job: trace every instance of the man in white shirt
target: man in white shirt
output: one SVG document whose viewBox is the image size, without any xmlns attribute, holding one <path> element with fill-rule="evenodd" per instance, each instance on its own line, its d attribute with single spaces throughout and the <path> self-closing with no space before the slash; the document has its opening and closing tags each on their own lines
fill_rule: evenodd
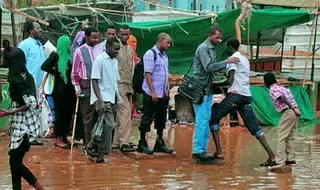
<svg viewBox="0 0 320 190">
<path fill-rule="evenodd" d="M 94 93 L 91 94 L 90 104 L 95 106 L 96 111 L 99 117 L 104 117 L 103 127 L 103 131 L 101 136 L 101 140 L 98 144 L 93 137 L 91 141 L 87 146 L 87 153 L 91 155 L 94 146 L 98 146 L 98 157 L 96 161 L 98 163 L 104 163 L 104 154 L 111 152 L 112 146 L 112 132 L 116 124 L 115 118 L 116 114 L 116 104 L 121 104 L 121 99 L 119 94 L 118 85 L 118 80 L 120 80 L 118 69 L 118 62 L 116 58 L 119 52 L 120 48 L 120 44 L 118 40 L 114 37 L 108 40 L 106 46 L 107 46 L 106 50 L 95 59 L 93 64 L 91 78 L 92 86 L 91 84 L 91 89 Z"/>
<path fill-rule="evenodd" d="M 228 93 L 225 99 L 221 103 L 216 106 L 213 106 L 210 123 L 210 127 L 215 144 L 216 148 L 216 151 L 214 155 L 215 158 L 223 158 L 222 153 L 220 142 L 219 133 L 219 121 L 228 114 L 235 110 L 239 112 L 246 126 L 252 135 L 256 137 L 261 144 L 269 155 L 269 159 L 264 163 L 260 166 L 267 166 L 275 160 L 275 156 L 272 150 L 266 140 L 263 132 L 257 123 L 253 108 L 251 104 L 252 100 L 250 89 L 249 76 L 250 78 L 250 64 L 247 58 L 238 51 L 240 46 L 240 42 L 236 39 L 229 39 L 226 43 L 227 48 L 229 55 L 233 55 L 230 57 L 236 57 L 240 59 L 240 62 L 237 64 L 228 64 L 227 67 L 228 78 L 230 85 L 228 89 Z"/>
</svg>

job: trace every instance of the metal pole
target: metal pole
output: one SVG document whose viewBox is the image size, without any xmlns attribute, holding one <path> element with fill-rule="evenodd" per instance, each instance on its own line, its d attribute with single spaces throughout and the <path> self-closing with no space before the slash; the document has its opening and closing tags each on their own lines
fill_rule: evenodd
<svg viewBox="0 0 320 190">
<path fill-rule="evenodd" d="M 27 0 L 27 6 L 28 8 L 32 6 L 32 0 Z"/>
<path fill-rule="evenodd" d="M 311 81 L 315 80 L 314 79 L 314 73 L 315 65 L 314 60 L 315 54 L 316 50 L 315 52 L 316 46 L 317 33 L 318 19 L 318 15 L 316 15 L 316 22 L 315 26 L 314 39 L 313 49 L 312 60 L 311 76 Z"/>
<path fill-rule="evenodd" d="M 262 34 L 260 30 L 257 35 L 257 44 L 256 55 L 256 59 L 259 59 L 259 53 L 261 41 L 261 38 Z M 260 5 L 260 9 L 264 9 L 264 5 Z"/>
<path fill-rule="evenodd" d="M 257 39 L 258 37 L 257 42 L 256 57 L 256 59 L 259 59 L 259 52 L 261 40 L 261 36 L 262 36 L 261 32 L 259 31 L 257 35 Z"/>
<path fill-rule="evenodd" d="M 285 33 L 285 29 L 282 29 L 282 42 L 281 57 L 280 72 L 282 71 L 283 56 L 284 52 L 284 43 Z"/>
<path fill-rule="evenodd" d="M 313 20 L 312 25 L 310 37 L 308 48 L 308 53 L 306 57 L 306 62 L 304 70 L 303 81 L 303 85 L 305 85 L 307 70 L 309 59 L 309 55 L 311 47 L 313 34 L 315 27 L 315 26 L 317 22 L 317 13 L 316 13 Z M 320 0 L 317 1 L 319 2 L 316 2 L 316 8 L 315 10 L 316 12 L 319 11 L 319 4 Z"/>
<path fill-rule="evenodd" d="M 193 7 L 194 13 L 196 13 L 197 7 L 197 0 L 193 0 Z"/>
<path fill-rule="evenodd" d="M 1 40 L 2 32 L 2 10 L 3 4 L 1 3 L 3 3 L 1 0 L 0 7 L 0 43 L 2 39 Z"/>
<path fill-rule="evenodd" d="M 17 45 L 17 38 L 15 25 L 15 21 L 14 12 L 13 14 L 12 10 L 10 14 L 11 18 L 12 31 L 13 37 L 13 42 L 15 48 Z M 14 9 L 15 9 L 15 4 L 14 6 L 13 2 L 11 2 L 11 8 Z"/>
<path fill-rule="evenodd" d="M 97 16 L 95 12 L 92 16 L 92 25 L 94 28 L 96 24 L 96 20 L 97 18 L 96 19 Z M 96 0 L 93 0 L 93 7 L 96 8 Z"/>
</svg>

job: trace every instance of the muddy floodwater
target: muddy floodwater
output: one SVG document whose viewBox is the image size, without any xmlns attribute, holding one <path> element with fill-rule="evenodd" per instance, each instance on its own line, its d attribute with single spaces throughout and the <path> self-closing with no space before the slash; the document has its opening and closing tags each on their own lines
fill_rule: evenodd
<svg viewBox="0 0 320 190">
<path fill-rule="evenodd" d="M 175 149 L 177 155 L 165 158 L 151 159 L 136 159 L 124 156 L 118 153 L 112 153 L 106 165 L 98 165 L 91 162 L 81 153 L 81 146 L 75 147 L 71 160 L 68 150 L 62 150 L 53 146 L 53 141 L 45 139 L 44 146 L 32 146 L 25 158 L 25 164 L 29 167 L 46 189 L 58 190 L 73 189 L 176 189 L 300 189 L 320 189 L 320 125 L 310 124 L 298 129 L 296 137 L 296 158 L 297 164 L 293 169 L 292 173 L 279 174 L 270 172 L 259 164 L 267 159 L 267 155 L 254 137 L 249 134 L 246 128 L 238 127 L 226 128 L 221 130 L 222 146 L 225 159 L 217 165 L 194 165 L 191 157 L 192 153 L 192 145 L 193 127 L 171 126 L 165 134 L 166 143 Z M 8 161 L 8 137 L 1 137 L 0 142 L 0 190 L 11 189 L 11 179 Z M 276 128 L 263 128 L 274 151 L 276 146 Z M 149 145 L 153 147 L 155 136 L 153 132 L 149 136 Z M 213 153 L 212 137 L 210 137 L 208 152 Z M 31 189 L 27 183 L 23 179 L 23 189 Z M 133 127 L 133 135 L 138 136 L 137 127 Z"/>
</svg>

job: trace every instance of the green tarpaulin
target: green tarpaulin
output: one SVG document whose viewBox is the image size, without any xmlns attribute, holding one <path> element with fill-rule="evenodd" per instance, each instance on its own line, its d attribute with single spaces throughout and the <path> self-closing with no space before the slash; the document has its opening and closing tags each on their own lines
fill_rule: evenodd
<svg viewBox="0 0 320 190">
<path fill-rule="evenodd" d="M 231 10 L 219 13 L 214 17 L 207 16 L 203 15 L 185 19 L 142 22 L 131 22 L 125 23 L 129 25 L 133 34 L 136 36 L 138 41 L 137 52 L 141 58 L 145 52 L 155 44 L 157 36 L 160 32 L 165 32 L 171 35 L 173 40 L 173 47 L 168 51 L 169 61 L 169 72 L 172 74 L 185 74 L 189 65 L 192 63 L 194 54 L 197 47 L 201 43 L 207 38 L 208 32 L 210 27 L 215 24 L 223 29 L 223 38 L 224 40 L 235 36 L 235 22 L 242 10 L 238 9 L 236 10 Z M 252 40 L 257 36 L 257 31 L 262 31 L 262 43 L 269 45 L 276 42 L 282 34 L 282 29 L 310 21 L 310 14 L 306 10 L 287 9 L 273 8 L 259 9 L 255 7 L 251 12 L 250 31 L 251 44 L 255 44 L 256 40 Z M 58 14 L 49 13 L 39 9 L 32 8 L 25 11 L 29 14 L 38 18 L 46 20 L 50 23 L 50 27 L 43 27 L 47 38 L 55 45 L 58 38 L 63 34 L 70 34 L 71 31 L 65 26 L 72 26 L 75 24 L 74 20 L 85 20 L 89 15 L 70 16 L 61 12 Z M 115 17 L 105 13 L 101 13 L 105 17 L 99 16 L 98 28 L 103 34 L 107 26 L 113 22 L 118 26 L 124 23 L 118 22 L 120 17 Z M 227 57 L 225 52 L 224 42 L 217 46 L 218 59 L 221 60 Z M 248 30 L 247 19 L 242 24 L 242 40 L 245 44 Z M 73 33 L 74 36 L 77 30 L 75 27 Z M 274 31 L 278 29 L 281 31 Z"/>
<path fill-rule="evenodd" d="M 215 24 L 223 29 L 223 40 L 235 36 L 235 22 L 242 10 L 238 9 L 236 10 L 231 10 L 219 13 L 214 17 L 207 16 L 203 15 L 185 19 L 142 22 L 130 22 L 126 23 L 131 27 L 131 31 L 138 38 L 138 46 L 137 50 L 140 58 L 150 48 L 155 44 L 157 36 L 160 32 L 165 32 L 171 35 L 173 39 L 173 47 L 168 51 L 169 61 L 169 72 L 172 74 L 185 74 L 189 65 L 192 63 L 194 53 L 199 44 L 203 42 L 207 37 L 208 33 L 210 27 Z M 256 40 L 252 40 L 257 36 L 257 31 L 262 31 L 262 35 L 261 40 L 263 44 L 271 44 L 276 42 L 282 34 L 282 29 L 310 21 L 310 14 L 304 10 L 272 8 L 261 9 L 255 8 L 251 11 L 250 32 L 251 44 L 255 44 Z M 46 20 L 50 23 L 50 27 L 42 27 L 46 31 L 45 36 L 55 45 L 58 38 L 63 34 L 70 34 L 70 31 L 74 36 L 78 28 L 71 27 L 76 24 L 73 20 L 84 20 L 90 15 L 85 15 L 71 16 L 62 12 L 58 14 L 49 13 L 39 9 L 31 8 L 25 12 L 40 19 Z M 118 22 L 120 17 L 113 16 L 106 13 L 100 13 L 98 24 L 98 28 L 103 35 L 107 26 L 113 22 L 118 26 L 125 23 Z M 217 47 L 218 59 L 220 60 L 226 57 L 224 42 Z M 245 44 L 248 30 L 247 19 L 242 24 L 242 40 Z M 75 29 L 72 32 L 69 27 Z M 116 8 L 112 6 L 110 9 Z M 278 29 L 281 31 L 274 31 Z"/>
<path fill-rule="evenodd" d="M 240 14 L 241 10 L 235 10 L 227 11 L 220 13 L 214 18 L 206 16 L 200 16 L 192 18 L 177 20 L 154 21 L 150 22 L 133 22 L 127 23 L 131 28 L 132 33 L 137 37 L 138 43 L 138 53 L 140 57 L 143 56 L 144 52 L 150 48 L 155 44 L 157 36 L 160 32 L 165 32 L 171 35 L 173 40 L 172 47 L 168 52 L 169 60 L 169 70 L 171 74 L 184 74 L 193 59 L 194 53 L 199 44 L 203 42 L 206 38 L 210 27 L 215 23 L 223 29 L 223 38 L 226 39 L 235 36 L 235 21 Z M 250 25 L 250 33 L 252 34 L 262 30 L 284 28 L 310 21 L 310 16 L 308 12 L 303 10 L 283 9 L 269 9 L 267 10 L 253 10 L 252 13 Z M 226 57 L 226 53 L 223 42 L 217 47 L 218 57 L 220 60 Z M 247 26 L 246 21 L 243 23 L 242 34 L 243 38 L 247 37 Z M 106 25 L 99 24 L 99 30 L 104 31 Z M 114 23 L 120 25 L 124 23 Z"/>
<path fill-rule="evenodd" d="M 270 99 L 268 89 L 264 87 L 255 86 L 251 86 L 251 90 L 253 101 L 253 105 L 255 113 L 262 125 L 273 126 L 277 126 L 281 116 L 275 109 Z M 310 121 L 315 120 L 315 114 L 309 99 L 309 96 L 306 90 L 306 88 L 301 85 L 292 86 L 288 87 L 291 91 L 294 97 L 298 104 L 300 110 L 302 114 L 301 121 Z M 8 109 L 11 103 L 10 96 L 9 97 L 8 87 L 9 87 L 8 83 L 3 83 L 3 101 L 1 107 L 3 109 Z M 7 129 L 7 125 L 9 117 L 0 118 L 0 130 L 3 130 Z"/>
<path fill-rule="evenodd" d="M 8 109 L 10 107 L 11 103 L 10 96 L 8 90 L 9 84 L 7 83 L 2 83 L 2 91 L 3 101 L 1 105 L 0 109 Z M 7 129 L 7 125 L 9 117 L 1 117 L 0 120 L 0 131 L 3 130 Z"/>
<path fill-rule="evenodd" d="M 269 96 L 269 91 L 267 88 L 263 87 L 255 86 L 251 86 L 250 90 L 252 94 L 254 111 L 255 111 L 256 115 L 261 123 L 261 124 L 271 126 L 277 126 L 281 117 L 281 114 L 277 112 L 276 111 L 273 105 Z M 296 85 L 294 86 L 290 86 L 288 87 L 293 95 L 297 103 L 302 115 L 300 118 L 303 120 L 315 120 L 315 114 L 307 92 L 305 87 L 301 85 Z"/>
</svg>

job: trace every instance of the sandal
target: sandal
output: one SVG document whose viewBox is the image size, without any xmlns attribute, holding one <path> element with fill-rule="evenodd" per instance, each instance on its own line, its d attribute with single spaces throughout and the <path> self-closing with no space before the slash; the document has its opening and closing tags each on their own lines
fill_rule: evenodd
<svg viewBox="0 0 320 190">
<path fill-rule="evenodd" d="M 213 155 L 213 156 L 215 159 L 219 159 L 223 160 L 224 158 L 222 154 L 218 155 L 216 151 Z"/>
<path fill-rule="evenodd" d="M 260 164 L 260 166 L 267 167 L 267 166 L 271 166 L 275 164 L 275 161 L 274 161 L 270 159 L 266 160 L 265 162 Z"/>
<path fill-rule="evenodd" d="M 60 146 L 56 143 L 55 142 L 54 146 L 57 147 L 64 149 L 71 149 L 71 145 L 69 144 L 64 145 L 66 146 Z"/>
<path fill-rule="evenodd" d="M 106 164 L 106 162 L 103 158 L 101 159 L 97 158 L 99 159 L 96 159 L 96 163 L 99 164 Z"/>
<path fill-rule="evenodd" d="M 92 157 L 98 157 L 98 152 L 94 150 L 92 150 L 86 147 L 85 149 L 87 154 Z"/>
<path fill-rule="evenodd" d="M 30 142 L 30 145 L 42 146 L 43 144 L 44 143 L 36 140 L 32 141 L 34 142 Z"/>
<path fill-rule="evenodd" d="M 137 147 L 139 145 L 132 143 L 134 142 L 129 142 L 129 146 L 133 147 Z"/>
</svg>

